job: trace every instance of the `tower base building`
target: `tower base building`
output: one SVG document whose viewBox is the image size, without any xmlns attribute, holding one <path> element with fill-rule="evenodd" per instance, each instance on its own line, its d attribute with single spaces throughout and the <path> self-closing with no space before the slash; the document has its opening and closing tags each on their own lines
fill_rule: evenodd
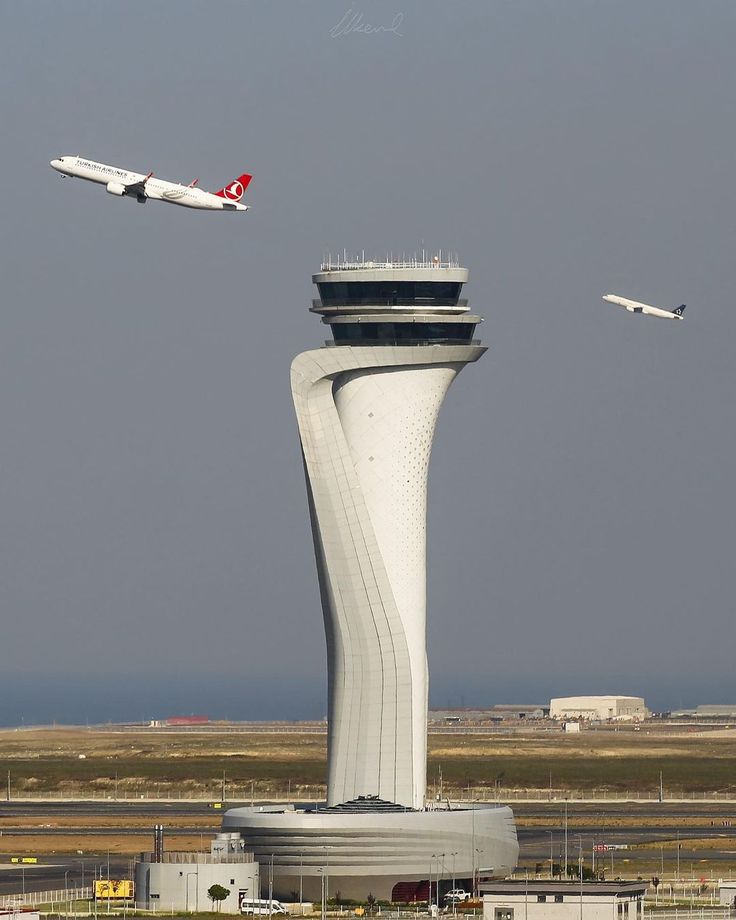
<svg viewBox="0 0 736 920">
<path fill-rule="evenodd" d="M 370 893 L 378 899 L 411 903 L 428 900 L 431 885 L 431 898 L 437 904 L 454 883 L 471 891 L 481 882 L 510 875 L 517 863 L 519 847 L 511 808 L 487 806 L 415 811 L 376 800 L 362 800 L 335 807 L 251 807 L 231 809 L 223 817 L 223 831 L 240 832 L 261 868 L 261 897 L 268 897 L 269 867 L 273 859 L 273 896 L 280 900 L 320 900 L 324 878 L 326 900 L 337 896 L 364 901 Z"/>
<path fill-rule="evenodd" d="M 296 357 L 291 367 L 291 386 L 299 429 L 327 645 L 328 675 L 328 800 L 322 808 L 269 811 L 236 808 L 224 815 L 223 830 L 240 832 L 259 860 L 273 861 L 274 891 L 283 897 L 294 892 L 310 898 L 321 896 L 324 884 L 345 897 L 377 897 L 411 901 L 426 898 L 432 881 L 493 877 L 506 875 L 514 868 L 519 851 L 510 808 L 427 809 L 426 796 L 426 756 L 428 681 L 426 650 L 426 516 L 428 464 L 439 409 L 456 374 L 487 351 L 473 336 L 480 319 L 459 296 L 469 273 L 454 262 L 442 263 L 436 258 L 429 261 L 325 264 L 313 278 L 320 295 L 311 308 L 332 331 L 333 341 Z"/>
</svg>

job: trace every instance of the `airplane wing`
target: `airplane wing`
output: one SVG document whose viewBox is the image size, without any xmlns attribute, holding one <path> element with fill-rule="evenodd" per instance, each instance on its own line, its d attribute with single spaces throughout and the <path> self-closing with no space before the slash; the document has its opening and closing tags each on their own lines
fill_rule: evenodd
<svg viewBox="0 0 736 920">
<path fill-rule="evenodd" d="M 145 187 L 148 180 L 153 176 L 153 172 L 150 172 L 144 179 L 133 183 L 125 184 L 125 194 L 129 196 L 134 196 L 139 198 L 147 196 L 146 195 Z"/>
</svg>

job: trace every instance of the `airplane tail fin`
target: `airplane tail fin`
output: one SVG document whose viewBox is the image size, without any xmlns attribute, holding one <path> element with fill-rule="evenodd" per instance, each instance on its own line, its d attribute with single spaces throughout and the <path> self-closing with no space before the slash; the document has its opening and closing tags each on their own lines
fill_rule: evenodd
<svg viewBox="0 0 736 920">
<path fill-rule="evenodd" d="M 678 316 L 682 316 L 686 308 L 685 304 L 680 305 L 680 306 L 673 310 L 673 313 Z"/>
<path fill-rule="evenodd" d="M 238 202 L 243 196 L 252 178 L 251 174 L 242 174 L 236 179 L 227 184 L 227 185 L 213 194 L 230 201 Z"/>
</svg>

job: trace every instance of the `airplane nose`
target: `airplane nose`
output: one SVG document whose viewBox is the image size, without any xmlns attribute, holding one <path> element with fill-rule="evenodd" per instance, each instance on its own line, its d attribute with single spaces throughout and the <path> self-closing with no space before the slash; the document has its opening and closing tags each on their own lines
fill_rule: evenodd
<svg viewBox="0 0 736 920">
<path fill-rule="evenodd" d="M 52 159 L 50 162 L 50 166 L 55 169 L 59 169 L 63 166 L 62 160 L 57 158 L 58 159 Z"/>
</svg>

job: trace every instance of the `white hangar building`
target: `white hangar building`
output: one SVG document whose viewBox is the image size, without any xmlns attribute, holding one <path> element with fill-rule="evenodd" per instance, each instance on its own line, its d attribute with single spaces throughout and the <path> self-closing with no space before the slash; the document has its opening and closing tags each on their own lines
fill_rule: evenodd
<svg viewBox="0 0 736 920">
<path fill-rule="evenodd" d="M 574 719 L 582 719 L 590 721 L 638 721 L 647 718 L 650 714 L 647 709 L 643 698 L 628 696 L 612 695 L 608 696 L 581 696 L 550 699 L 550 718 L 559 720 Z"/>
</svg>

